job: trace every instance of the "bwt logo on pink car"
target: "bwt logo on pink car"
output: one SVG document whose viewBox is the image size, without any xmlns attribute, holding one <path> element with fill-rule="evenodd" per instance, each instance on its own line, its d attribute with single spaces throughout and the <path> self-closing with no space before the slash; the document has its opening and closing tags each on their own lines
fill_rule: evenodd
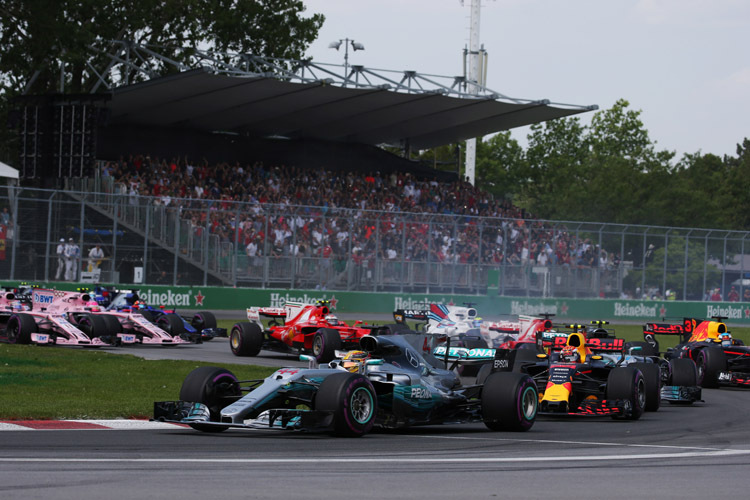
<svg viewBox="0 0 750 500">
<path fill-rule="evenodd" d="M 50 294 L 45 294 L 37 292 L 33 292 L 33 302 L 44 304 L 50 304 L 52 303 L 54 299 L 54 295 Z"/>
</svg>

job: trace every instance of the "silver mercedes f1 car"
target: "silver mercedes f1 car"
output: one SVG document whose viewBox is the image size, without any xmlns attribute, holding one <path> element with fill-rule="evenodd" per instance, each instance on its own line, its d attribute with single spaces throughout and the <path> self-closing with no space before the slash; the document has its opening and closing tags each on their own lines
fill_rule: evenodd
<svg viewBox="0 0 750 500">
<path fill-rule="evenodd" d="M 376 331 L 360 340 L 361 351 L 339 352 L 337 359 L 317 367 L 313 356 L 300 356 L 311 363 L 309 368 L 282 368 L 264 380 L 241 381 L 229 370 L 216 367 L 200 367 L 188 374 L 180 390 L 180 401 L 155 402 L 153 420 L 183 423 L 201 431 L 218 432 L 231 428 L 260 428 L 327 431 L 339 436 L 363 436 L 375 427 L 392 428 L 449 423 L 483 422 L 489 429 L 497 431 L 528 431 L 535 422 L 539 393 L 533 379 L 526 374 L 507 372 L 491 373 L 482 384 L 462 385 L 455 372 L 441 367 L 442 363 L 431 354 L 416 346 L 426 345 L 424 334 L 380 335 Z"/>
</svg>

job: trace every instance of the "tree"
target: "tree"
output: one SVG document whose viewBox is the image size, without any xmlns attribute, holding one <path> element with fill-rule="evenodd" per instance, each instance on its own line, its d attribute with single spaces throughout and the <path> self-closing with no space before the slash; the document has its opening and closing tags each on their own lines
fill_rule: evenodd
<svg viewBox="0 0 750 500">
<path fill-rule="evenodd" d="M 584 187 L 587 180 L 585 169 L 589 146 L 585 134 L 585 129 L 578 118 L 561 118 L 532 126 L 528 139 L 529 143 L 522 177 L 526 179 L 522 186 L 522 192 L 518 204 L 540 218 L 567 220 L 580 216 L 581 212 L 579 205 L 584 194 Z"/>
<path fill-rule="evenodd" d="M 141 0 L 134 2 L 127 0 L 5 0 L 0 7 L 0 73 L 4 75 L 2 83 L 6 92 L 48 93 L 59 90 L 61 77 L 65 91 L 74 93 L 86 91 L 97 76 L 92 68 L 104 68 L 104 54 L 112 49 L 112 41 L 117 39 L 160 46 L 160 52 L 167 54 L 177 62 L 189 64 L 192 53 L 183 47 L 199 47 L 221 51 L 234 51 L 270 57 L 301 59 L 308 45 L 315 39 L 325 18 L 319 13 L 307 18 L 301 16 L 305 9 L 302 0 Z M 156 70 L 160 73 L 176 70 L 154 62 Z"/>
<path fill-rule="evenodd" d="M 487 140 L 477 141 L 476 168 L 476 185 L 500 199 L 515 201 L 521 191 L 522 186 L 526 179 L 526 170 L 523 149 L 517 141 L 511 137 L 510 131 L 505 131 L 494 135 Z"/>
</svg>

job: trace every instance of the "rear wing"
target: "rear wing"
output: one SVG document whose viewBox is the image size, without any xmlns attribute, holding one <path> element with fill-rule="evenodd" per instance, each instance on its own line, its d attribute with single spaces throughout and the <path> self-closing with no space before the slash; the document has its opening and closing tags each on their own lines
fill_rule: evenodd
<svg viewBox="0 0 750 500">
<path fill-rule="evenodd" d="M 287 316 L 287 310 L 282 307 L 252 307 L 246 309 L 248 320 L 261 324 L 261 319 L 272 318 L 280 318 L 283 323 Z"/>
<path fill-rule="evenodd" d="M 567 345 L 569 333 L 552 331 L 550 332 L 537 332 L 536 339 L 537 348 L 542 352 L 546 352 L 546 350 L 560 350 Z M 584 345 L 593 352 L 622 352 L 624 349 L 624 339 L 611 337 L 596 337 L 592 338 L 587 338 Z"/>
<path fill-rule="evenodd" d="M 643 330 L 644 340 L 655 347 L 658 351 L 658 344 L 657 335 L 665 335 L 680 336 L 679 343 L 686 343 L 691 336 L 698 321 L 692 318 L 684 318 L 682 323 L 659 323 L 653 322 L 644 324 Z"/>
</svg>

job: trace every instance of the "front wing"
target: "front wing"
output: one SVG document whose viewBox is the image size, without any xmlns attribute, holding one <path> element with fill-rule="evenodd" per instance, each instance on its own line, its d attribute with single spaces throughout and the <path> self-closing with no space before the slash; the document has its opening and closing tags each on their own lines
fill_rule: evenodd
<svg viewBox="0 0 750 500">
<path fill-rule="evenodd" d="M 702 390 L 700 386 L 663 386 L 661 389 L 661 400 L 670 402 L 671 403 L 683 403 L 690 404 L 694 402 L 702 401 Z"/>
<path fill-rule="evenodd" d="M 333 429 L 333 412 L 329 411 L 290 409 L 270 409 L 262 412 L 257 418 L 245 420 L 242 424 L 212 421 L 209 410 L 204 404 L 181 401 L 154 402 L 154 417 L 150 420 L 155 421 L 178 423 L 189 425 L 197 424 L 219 428 L 273 429 L 280 430 L 326 431 Z"/>
<path fill-rule="evenodd" d="M 750 372 L 724 371 L 719 373 L 718 380 L 719 384 L 728 386 L 745 387 L 750 387 Z"/>
</svg>

